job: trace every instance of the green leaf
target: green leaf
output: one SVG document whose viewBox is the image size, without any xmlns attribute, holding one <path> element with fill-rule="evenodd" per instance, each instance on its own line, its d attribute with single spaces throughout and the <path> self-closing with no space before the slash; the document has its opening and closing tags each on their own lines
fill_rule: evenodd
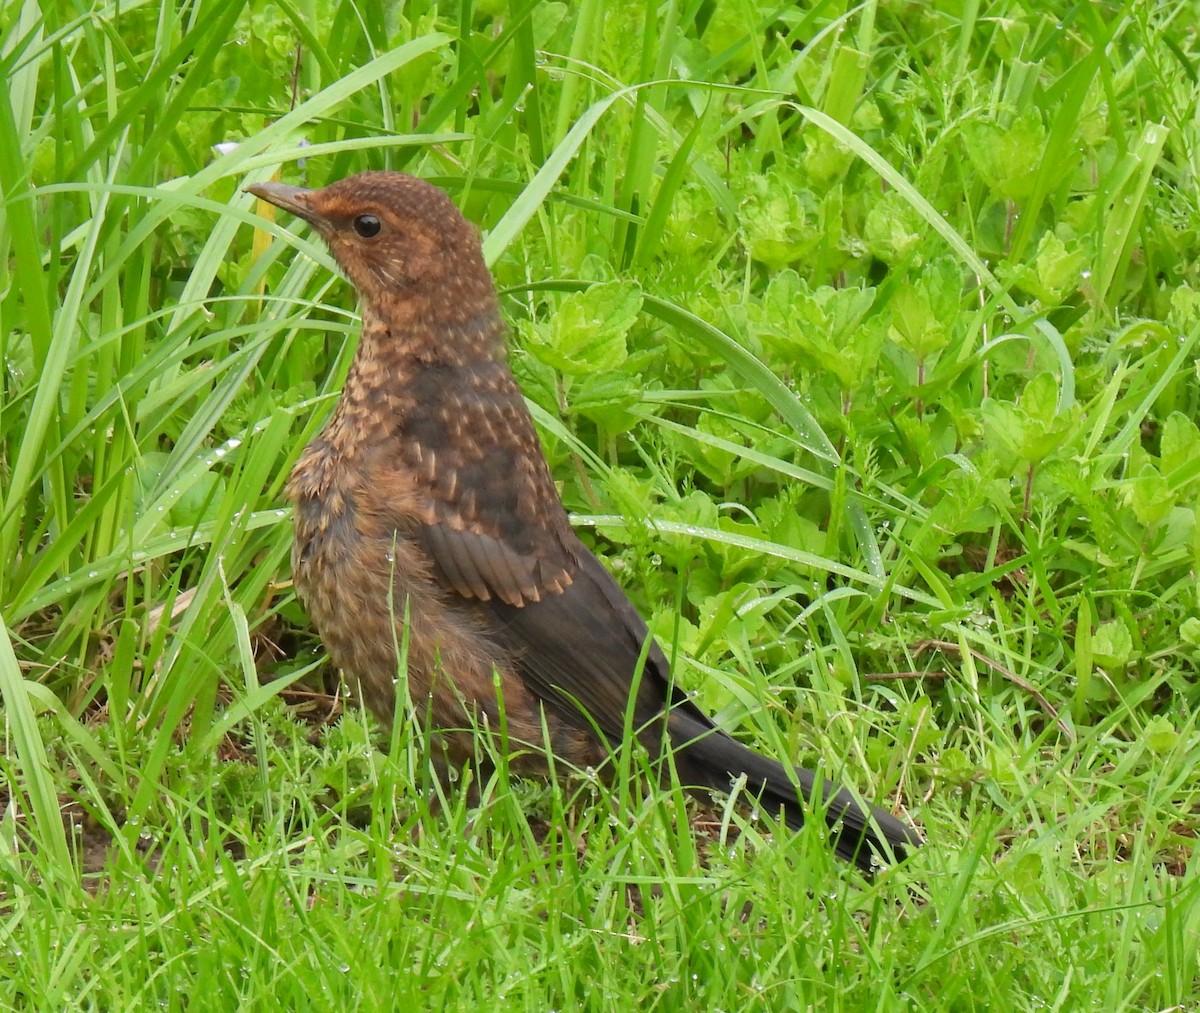
<svg viewBox="0 0 1200 1013">
<path fill-rule="evenodd" d="M 618 368 L 627 357 L 626 337 L 642 308 L 642 295 L 639 287 L 629 283 L 613 281 L 593 285 L 584 291 L 573 293 L 563 298 L 554 314 L 545 340 L 532 342 L 529 350 L 543 361 L 567 374 L 582 375 Z"/>
<path fill-rule="evenodd" d="M 1166 481 L 1152 464 L 1146 463 L 1130 484 L 1130 503 L 1139 522 L 1145 527 L 1152 528 L 1161 522 L 1170 512 L 1177 500 Z"/>
<path fill-rule="evenodd" d="M 170 510 L 170 520 L 173 525 L 190 528 L 204 521 L 217 520 L 225 490 L 225 482 L 222 476 L 213 472 L 204 472 L 197 476 L 194 482 L 187 486 Z"/>
<path fill-rule="evenodd" d="M 918 251 L 925 241 L 925 235 L 920 214 L 899 191 L 890 190 L 872 204 L 865 221 L 863 239 L 868 249 L 874 256 L 888 264 L 910 263 L 915 267 L 921 267 L 922 259 Z"/>
<path fill-rule="evenodd" d="M 1160 756 L 1171 752 L 1176 746 L 1179 740 L 1179 734 L 1168 718 L 1161 715 L 1148 722 L 1144 732 L 1144 741 L 1151 751 Z"/>
<path fill-rule="evenodd" d="M 1169 473 L 1200 460 L 1200 430 L 1191 419 L 1179 412 L 1173 412 L 1166 420 L 1163 426 L 1160 444 L 1161 465 L 1164 473 Z"/>
<path fill-rule="evenodd" d="M 1047 302 L 1056 302 L 1078 286 L 1087 261 L 1085 254 L 1073 243 L 1070 247 L 1054 233 L 1048 231 L 1039 243 L 1036 260 L 1037 276 L 1041 289 L 1040 298 Z"/>
<path fill-rule="evenodd" d="M 954 746 L 950 746 L 941 751 L 938 765 L 940 775 L 948 782 L 952 784 L 960 784 L 969 782 L 977 773 L 977 768 L 968 758 L 963 750 Z"/>
<path fill-rule="evenodd" d="M 1076 406 L 1065 412 L 1058 413 L 1059 396 L 1057 382 L 1052 374 L 1042 373 L 1030 380 L 1017 405 L 989 398 L 979 407 L 986 437 L 997 444 L 1002 455 L 1020 462 L 1041 462 L 1064 444 L 1078 424 L 1078 410 Z"/>
<path fill-rule="evenodd" d="M 1030 422 L 1047 430 L 1053 425 L 1057 409 L 1058 397 L 1057 384 L 1052 374 L 1042 373 L 1030 380 L 1021 396 L 1020 408 Z"/>
<path fill-rule="evenodd" d="M 783 172 L 773 169 L 765 176 L 752 176 L 745 181 L 748 192 L 742 202 L 740 222 L 747 251 L 752 259 L 762 263 L 772 270 L 779 270 L 800 259 L 824 241 L 824 223 L 820 203 L 814 194 L 802 186 L 794 173 L 786 177 Z"/>
<path fill-rule="evenodd" d="M 1181 284 L 1171 292 L 1169 309 L 1166 321 L 1171 330 L 1181 332 L 1190 332 L 1200 321 L 1200 292 L 1185 284 Z"/>
<path fill-rule="evenodd" d="M 1083 280 L 1088 259 L 1075 240 L 1066 242 L 1051 230 L 1042 235 L 1033 263 L 1016 273 L 1016 281 L 1026 290 L 1047 305 L 1057 305 L 1078 288 Z"/>
<path fill-rule="evenodd" d="M 963 129 L 967 156 L 991 189 L 1005 199 L 1019 202 L 1029 196 L 1033 189 L 1045 146 L 1046 132 L 1038 112 L 1030 110 L 1006 125 L 995 122 L 979 121 L 968 123 Z"/>
<path fill-rule="evenodd" d="M 571 411 L 584 415 L 601 425 L 609 434 L 625 432 L 632 428 L 638 418 L 627 411 L 641 400 L 642 392 L 639 388 L 637 376 L 621 371 L 597 372 L 580 378 L 571 385 L 570 400 Z"/>
<path fill-rule="evenodd" d="M 885 336 L 885 315 L 876 315 L 869 326 L 864 326 L 864 320 L 874 304 L 875 289 L 855 286 L 837 289 L 824 285 L 814 291 L 791 269 L 779 273 L 770 281 L 761 303 L 750 307 L 750 320 L 756 324 L 764 343 L 788 362 L 807 359 L 804 365 L 820 373 L 833 373 L 843 390 L 855 390 L 875 371 Z"/>
<path fill-rule="evenodd" d="M 1092 635 L 1092 651 L 1095 662 L 1109 671 L 1123 669 L 1131 660 L 1133 653 L 1133 643 L 1132 638 L 1125 624 L 1119 620 L 1110 620 L 1100 625 Z"/>
<path fill-rule="evenodd" d="M 892 318 L 891 337 L 920 361 L 924 361 L 947 345 L 950 337 L 948 322 L 954 319 L 962 288 L 961 274 L 955 263 L 946 258 L 942 258 L 922 272 L 916 284 L 903 286 L 896 290 L 891 301 Z"/>
</svg>

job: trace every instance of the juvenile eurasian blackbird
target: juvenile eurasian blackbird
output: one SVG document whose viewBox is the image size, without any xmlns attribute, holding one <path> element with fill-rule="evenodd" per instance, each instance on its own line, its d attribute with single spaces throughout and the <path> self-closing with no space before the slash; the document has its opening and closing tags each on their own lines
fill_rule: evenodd
<svg viewBox="0 0 1200 1013">
<path fill-rule="evenodd" d="M 802 802 L 818 794 L 838 854 L 869 870 L 875 860 L 899 858 L 922 841 L 910 827 L 805 769 L 788 770 L 731 739 L 670 682 L 668 661 L 616 581 L 574 534 L 553 483 L 524 400 L 507 363 L 504 323 L 477 233 L 441 190 L 417 178 L 392 172 L 366 172 L 315 191 L 271 182 L 247 187 L 258 197 L 298 216 L 314 226 L 361 297 L 363 333 L 339 403 L 320 436 L 304 450 L 287 487 L 295 509 L 294 580 L 333 660 L 357 684 L 366 703 L 386 723 L 395 709 L 401 624 L 408 620 L 407 677 L 411 699 L 447 736 L 451 758 L 460 763 L 472 755 L 471 719 L 500 728 L 494 673 L 498 673 L 509 742 L 529 744 L 514 767 L 545 770 L 543 716 L 554 754 L 575 766 L 598 765 L 622 737 L 631 703 L 633 729 L 654 757 L 670 746 L 683 784 L 721 790 L 744 773 L 751 790 L 795 828 L 803 822 Z"/>
</svg>

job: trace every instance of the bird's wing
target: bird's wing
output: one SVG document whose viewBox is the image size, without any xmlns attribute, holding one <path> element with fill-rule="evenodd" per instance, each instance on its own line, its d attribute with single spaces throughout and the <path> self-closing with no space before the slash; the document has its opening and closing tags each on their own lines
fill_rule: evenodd
<svg viewBox="0 0 1200 1013">
<path fill-rule="evenodd" d="M 395 530 L 424 548 L 434 577 L 493 625 L 501 647 L 512 657 L 529 687 L 544 700 L 574 712 L 582 705 L 605 734 L 618 739 L 649 630 L 615 580 L 571 530 L 521 394 L 505 367 L 482 367 L 454 378 L 462 395 L 447 396 L 440 380 L 422 377 L 409 384 L 410 397 L 424 409 L 407 420 L 403 439 L 382 448 L 369 469 L 373 477 L 363 492 L 383 531 Z M 636 728 L 660 720 L 668 699 L 669 665 L 660 648 L 650 642 L 633 712 Z M 690 706 L 679 695 L 671 694 L 672 705 Z"/>
<path fill-rule="evenodd" d="M 487 602 L 495 599 L 517 607 L 539 602 L 546 595 L 559 593 L 571 584 L 571 574 L 563 555 L 552 544 L 545 551 L 533 552 L 522 546 L 515 546 L 495 534 L 475 529 L 457 528 L 446 522 L 424 523 L 414 533 L 435 564 L 442 582 L 461 596 Z"/>
<path fill-rule="evenodd" d="M 500 359 L 449 372 L 431 368 L 408 379 L 402 427 L 396 439 L 383 441 L 367 453 L 363 494 L 382 531 L 396 531 L 420 544 L 428 553 L 440 583 L 464 598 L 522 606 L 569 587 L 575 566 L 568 543 L 574 540 L 526 406 L 506 364 Z"/>
<path fill-rule="evenodd" d="M 648 627 L 609 572 L 570 531 L 543 530 L 546 547 L 537 553 L 492 534 L 437 523 L 421 525 L 412 533 L 427 552 L 441 583 L 474 603 L 494 627 L 496 639 L 514 661 L 526 684 L 542 699 L 573 711 L 582 706 L 605 735 L 619 741 L 623 734 L 625 717 L 635 676 L 641 673 L 633 715 L 634 729 L 649 727 L 662 717 L 668 696 L 669 665 L 659 646 L 650 638 Z M 672 694 L 675 704 L 683 703 L 681 696 Z"/>
<path fill-rule="evenodd" d="M 532 430 L 533 447 L 512 453 L 480 454 L 469 444 L 441 451 L 438 469 L 418 490 L 420 524 L 410 533 L 424 548 L 434 563 L 441 582 L 462 596 L 485 602 L 497 600 L 516 607 L 538 602 L 546 596 L 560 593 L 571 584 L 576 565 L 569 547 L 575 539 Z"/>
<path fill-rule="evenodd" d="M 490 610 L 498 622 L 497 638 L 511 650 L 526 683 L 544 700 L 582 707 L 605 735 L 617 742 L 622 738 L 633 685 L 638 684 L 632 707 L 632 726 L 655 751 L 667 705 L 694 710 L 696 718 L 711 728 L 710 722 L 670 685 L 670 667 L 664 653 L 651 636 L 643 620 L 609 572 L 586 547 L 577 542 L 577 565 L 570 584 L 560 592 L 543 595 L 540 601 L 517 608 L 502 602 L 491 602 Z"/>
</svg>

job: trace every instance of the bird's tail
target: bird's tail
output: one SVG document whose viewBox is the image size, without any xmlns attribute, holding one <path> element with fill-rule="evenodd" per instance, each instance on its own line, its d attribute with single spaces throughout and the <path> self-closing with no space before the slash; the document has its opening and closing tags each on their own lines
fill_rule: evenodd
<svg viewBox="0 0 1200 1013">
<path fill-rule="evenodd" d="M 679 707 L 670 714 L 668 732 L 676 748 L 676 761 L 683 781 L 727 791 L 731 779 L 746 775 L 749 791 L 774 810 L 782 809 L 786 824 L 796 830 L 803 824 L 805 807 L 822 812 L 831 832 L 831 841 L 839 857 L 852 861 L 867 874 L 880 865 L 900 861 L 924 842 L 914 829 L 878 807 L 866 805 L 845 789 L 805 768 L 794 768 L 794 777 L 779 763 L 750 750 L 700 718 Z"/>
</svg>

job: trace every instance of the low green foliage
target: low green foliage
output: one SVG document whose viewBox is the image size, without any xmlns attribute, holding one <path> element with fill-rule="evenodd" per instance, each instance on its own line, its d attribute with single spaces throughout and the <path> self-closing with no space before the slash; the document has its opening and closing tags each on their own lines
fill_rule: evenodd
<svg viewBox="0 0 1200 1013">
<path fill-rule="evenodd" d="M 339 3 L 62 6 L 0 0 L 0 542 L 0 771 L 0 1002 L 29 1008 L 466 1006 L 534 1008 L 1169 1008 L 1200 993 L 1200 595 L 1200 384 L 1200 219 L 1196 11 L 1189 4 L 846 4 L 469 2 L 364 8 Z M 815 764 L 918 821 L 931 842 L 911 863 L 868 884 L 824 850 L 819 827 L 772 835 L 766 819 L 732 806 L 707 819 L 671 790 L 640 792 L 636 777 L 513 785 L 502 770 L 470 796 L 429 781 L 419 735 L 375 730 L 319 691 L 333 680 L 287 580 L 291 524 L 280 491 L 296 455 L 325 419 L 353 354 L 355 299 L 312 234 L 264 219 L 239 188 L 272 175 L 316 186 L 365 168 L 405 169 L 442 184 L 480 227 L 514 333 L 513 361 L 569 508 L 677 660 L 678 680 L 737 734 L 768 753 Z"/>
</svg>

